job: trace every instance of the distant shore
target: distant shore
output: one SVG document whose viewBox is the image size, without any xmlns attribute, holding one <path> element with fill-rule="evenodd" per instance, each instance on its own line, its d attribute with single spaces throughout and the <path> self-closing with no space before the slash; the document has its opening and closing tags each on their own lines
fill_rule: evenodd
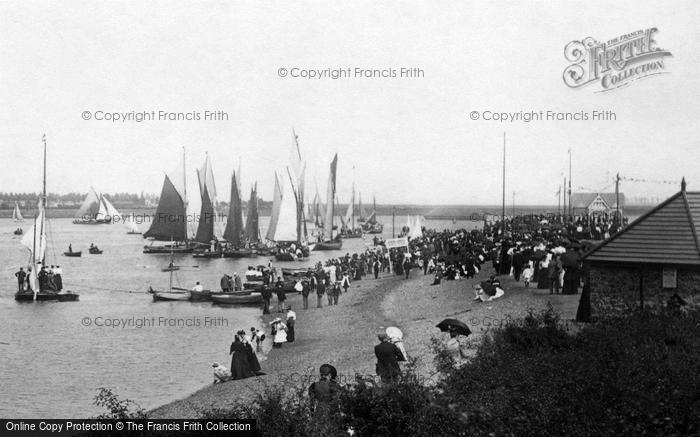
<svg viewBox="0 0 700 437">
<path fill-rule="evenodd" d="M 440 220 L 465 219 L 472 213 L 479 213 L 500 215 L 501 205 L 398 205 L 394 206 L 388 205 L 377 205 L 377 215 L 381 217 L 389 217 L 394 213 L 398 220 L 408 215 L 414 215 L 427 216 L 437 208 L 451 208 L 455 211 L 452 217 L 436 216 L 432 219 Z M 557 213 L 557 205 L 515 205 L 515 211 L 517 215 Z M 48 218 L 74 218 L 78 208 L 67 209 L 63 208 L 46 208 Z M 151 216 L 155 214 L 155 208 L 151 207 L 135 208 L 128 208 L 122 209 L 117 207 L 121 214 L 125 216 L 131 214 Z M 638 216 L 650 210 L 654 205 L 629 205 L 625 207 L 624 214 L 630 216 Z M 0 209 L 0 219 L 12 217 L 12 209 Z M 36 211 L 32 209 L 22 210 L 25 219 L 33 217 Z M 260 208 L 259 213 L 261 217 L 270 216 L 271 208 Z M 506 214 L 512 214 L 512 206 L 507 206 Z M 224 215 L 228 211 L 224 208 L 218 211 Z M 340 210 L 344 210 L 347 205 L 340 204 Z"/>
<path fill-rule="evenodd" d="M 356 374 L 374 375 L 375 357 L 372 349 L 377 343 L 376 334 L 389 326 L 397 326 L 403 331 L 405 347 L 409 356 L 418 358 L 418 370 L 422 377 L 430 379 L 434 373 L 430 345 L 432 336 L 445 337 L 435 326 L 441 320 L 448 317 L 461 319 L 471 327 L 475 342 L 488 329 L 504 322 L 508 317 L 517 318 L 526 315 L 529 308 L 541 311 L 549 301 L 566 321 L 574 319 L 579 295 L 549 295 L 549 291 L 525 287 L 509 278 L 502 278 L 507 295 L 491 303 L 477 303 L 473 301 L 473 284 L 488 277 L 490 271 L 488 267 L 472 280 L 446 281 L 437 286 L 430 286 L 433 277 L 414 269 L 409 280 L 387 274 L 378 280 L 369 277 L 353 283 L 348 292 L 341 294 L 339 306 L 327 307 L 326 296 L 323 297 L 323 308 L 316 309 L 316 296 L 310 296 L 309 310 L 302 310 L 301 295 L 290 295 L 287 301 L 297 313 L 296 342 L 283 345 L 282 349 L 269 350 L 269 340 L 266 341 L 267 358 L 261 363 L 265 376 L 207 386 L 187 397 L 153 409 L 148 413 L 151 418 L 194 418 L 203 410 L 214 408 L 225 408 L 238 401 L 252 400 L 254 396 L 269 387 L 282 387 L 289 390 L 306 387 L 317 375 L 319 366 L 324 363 L 330 363 L 338 369 L 341 383 L 352 382 Z M 228 343 L 222 339 L 221 352 L 211 358 L 229 365 Z M 272 318 L 283 315 L 274 313 L 263 317 L 263 326 L 267 327 Z M 206 373 L 210 369 L 195 369 Z"/>
</svg>

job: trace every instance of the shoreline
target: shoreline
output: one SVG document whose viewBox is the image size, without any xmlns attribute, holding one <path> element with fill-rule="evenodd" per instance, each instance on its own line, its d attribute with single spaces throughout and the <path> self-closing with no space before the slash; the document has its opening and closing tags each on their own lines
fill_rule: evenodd
<svg viewBox="0 0 700 437">
<path fill-rule="evenodd" d="M 431 286 L 433 275 L 425 275 L 418 269 L 414 269 L 409 279 L 386 273 L 376 281 L 371 275 L 360 281 L 353 282 L 347 293 L 342 293 L 337 306 L 327 307 L 327 299 L 323 295 L 323 308 L 317 310 L 315 295 L 309 295 L 309 310 L 303 310 L 301 294 L 288 294 L 287 304 L 292 306 L 297 315 L 295 330 L 296 342 L 286 344 L 280 349 L 272 349 L 268 336 L 260 358 L 262 370 L 267 375 L 203 387 L 186 397 L 149 410 L 148 415 L 152 418 L 194 418 L 203 410 L 214 408 L 226 408 L 237 402 L 253 400 L 257 394 L 281 385 L 287 390 L 305 389 L 317 377 L 320 364 L 328 363 L 338 368 L 340 384 L 352 383 L 356 374 L 373 375 L 376 361 L 373 350 L 377 342 L 377 333 L 389 326 L 396 326 L 404 332 L 403 342 L 409 357 L 418 359 L 416 369 L 421 377 L 428 380 L 434 377 L 431 344 L 432 337 L 445 338 L 435 325 L 444 318 L 457 318 L 467 323 L 472 331 L 469 342 L 475 349 L 485 331 L 502 323 L 508 318 L 518 318 L 526 315 L 529 308 L 539 311 L 549 302 L 560 315 L 562 322 L 568 323 L 574 318 L 580 295 L 550 295 L 548 290 L 539 290 L 535 287 L 526 288 L 509 277 L 500 277 L 507 294 L 494 302 L 478 303 L 473 301 L 473 285 L 488 278 L 491 269 L 487 268 L 474 278 L 455 281 L 443 281 L 441 285 Z M 269 337 L 269 320 L 282 314 L 274 312 L 259 318 Z"/>
</svg>

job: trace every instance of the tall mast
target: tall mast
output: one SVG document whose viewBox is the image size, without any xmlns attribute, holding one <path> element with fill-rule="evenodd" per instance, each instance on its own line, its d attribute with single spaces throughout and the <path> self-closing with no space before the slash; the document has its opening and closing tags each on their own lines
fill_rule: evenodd
<svg viewBox="0 0 700 437">
<path fill-rule="evenodd" d="M 186 151 L 184 145 L 183 148 L 183 194 L 184 198 L 183 200 L 185 212 L 184 222 L 185 230 L 185 240 L 188 241 L 188 235 L 189 231 L 188 226 L 189 220 L 187 216 L 188 214 L 187 187 L 186 189 L 187 184 L 186 179 Z"/>
<path fill-rule="evenodd" d="M 506 159 L 506 134 L 504 131 L 503 140 L 503 163 L 502 186 L 502 211 L 501 220 L 503 228 L 503 232 L 505 232 L 505 224 L 504 220 L 505 214 L 505 181 Z"/>
<path fill-rule="evenodd" d="M 47 154 L 46 137 L 45 133 L 42 137 L 44 147 L 43 160 L 43 187 L 40 210 L 41 218 L 41 231 L 39 236 L 40 240 L 39 239 L 40 252 L 44 239 L 44 226 L 46 211 L 45 213 L 46 203 L 46 158 Z M 44 253 L 41 260 L 42 266 L 44 265 L 45 257 L 45 253 Z"/>
<path fill-rule="evenodd" d="M 354 187 L 355 179 L 355 166 L 353 166 L 353 179 L 352 190 L 351 205 L 352 209 L 351 211 L 352 217 L 352 221 L 351 232 L 354 232 L 355 227 L 354 214 L 354 204 L 355 206 L 354 199 L 355 190 L 354 192 L 355 185 Z"/>
</svg>

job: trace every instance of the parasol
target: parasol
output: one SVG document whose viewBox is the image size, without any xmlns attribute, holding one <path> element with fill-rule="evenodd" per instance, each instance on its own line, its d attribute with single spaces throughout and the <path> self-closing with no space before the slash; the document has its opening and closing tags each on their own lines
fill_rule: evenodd
<svg viewBox="0 0 700 437">
<path fill-rule="evenodd" d="M 435 326 L 439 328 L 443 332 L 449 332 L 453 331 L 461 335 L 467 336 L 471 334 L 471 331 L 468 326 L 464 323 L 456 319 L 445 319 Z"/>
</svg>

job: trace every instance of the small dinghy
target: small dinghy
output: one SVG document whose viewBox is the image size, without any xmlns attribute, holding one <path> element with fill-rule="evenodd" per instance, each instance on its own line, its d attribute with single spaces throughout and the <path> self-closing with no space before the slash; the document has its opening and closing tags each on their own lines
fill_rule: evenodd
<svg viewBox="0 0 700 437">
<path fill-rule="evenodd" d="M 78 251 L 76 252 L 63 252 L 64 256 L 71 257 L 81 257 L 82 253 L 82 251 Z"/>
<path fill-rule="evenodd" d="M 225 305 L 254 305 L 261 304 L 263 301 L 262 294 L 258 293 L 252 293 L 243 295 L 239 295 L 232 293 L 227 293 L 219 295 L 212 295 L 211 298 L 214 304 Z"/>
<path fill-rule="evenodd" d="M 153 302 L 162 301 L 189 301 L 191 296 L 191 292 L 161 292 L 153 291 Z"/>
</svg>

